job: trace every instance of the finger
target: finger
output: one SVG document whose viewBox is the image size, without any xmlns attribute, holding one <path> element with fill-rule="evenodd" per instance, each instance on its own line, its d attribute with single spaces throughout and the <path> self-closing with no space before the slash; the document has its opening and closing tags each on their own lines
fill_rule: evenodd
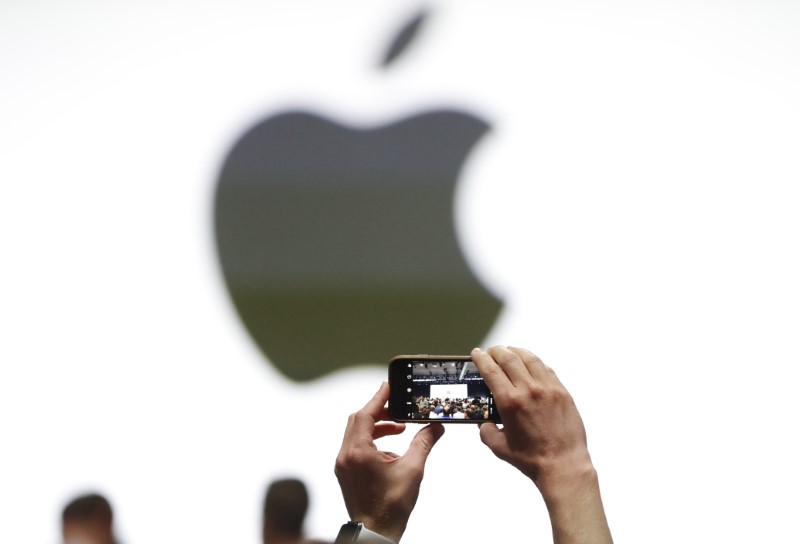
<svg viewBox="0 0 800 544">
<path fill-rule="evenodd" d="M 479 429 L 481 441 L 500 459 L 505 459 L 509 449 L 506 437 L 503 431 L 493 422 L 479 424 Z"/>
<path fill-rule="evenodd" d="M 396 423 L 393 422 L 389 423 L 382 423 L 375 425 L 372 436 L 374 440 L 387 436 L 396 435 L 400 434 L 404 431 L 406 427 L 405 423 Z"/>
<path fill-rule="evenodd" d="M 538 381 L 543 381 L 547 379 L 547 368 L 540 358 L 525 348 L 508 347 L 509 350 L 515 353 L 522 361 L 531 376 Z"/>
<path fill-rule="evenodd" d="M 380 388 L 364 407 L 362 411 L 372 416 L 375 421 L 379 421 L 389 397 L 389 384 L 386 382 L 382 382 Z"/>
<path fill-rule="evenodd" d="M 537 356 L 525 348 L 510 348 L 515 349 L 521 350 L 521 353 L 526 353 L 530 356 L 536 361 L 535 366 L 542 369 L 543 375 L 554 381 L 557 384 L 563 387 L 562 383 L 554 370 L 546 364 Z"/>
<path fill-rule="evenodd" d="M 502 390 L 511 386 L 511 383 L 508 377 L 503 371 L 492 357 L 486 352 L 478 348 L 474 348 L 471 353 L 471 358 L 478 369 L 482 377 L 490 389 L 495 395 Z"/>
<path fill-rule="evenodd" d="M 403 458 L 409 463 L 420 468 L 424 467 L 424 465 L 431 451 L 434 446 L 445 432 L 444 426 L 440 423 L 433 423 L 427 425 L 418 431 L 411 443 L 408 450 Z"/>
<path fill-rule="evenodd" d="M 384 406 L 380 410 L 378 415 L 377 416 L 376 421 L 393 421 L 390 415 L 389 416 L 389 411 L 388 407 Z"/>
<path fill-rule="evenodd" d="M 531 374 L 522 359 L 517 353 L 506 347 L 502 346 L 496 346 L 489 349 L 488 352 L 505 374 L 506 374 L 513 385 L 520 385 L 530 380 Z"/>
<path fill-rule="evenodd" d="M 383 406 L 378 410 L 376 414 L 371 414 L 376 423 L 378 422 L 393 421 L 393 419 L 390 415 L 389 410 L 387 406 Z"/>
<path fill-rule="evenodd" d="M 386 420 L 388 416 L 385 406 L 389 396 L 389 386 L 387 382 L 382 382 L 380 388 L 370 400 L 356 415 L 363 414 L 369 417 L 356 417 L 356 423 L 361 427 L 357 430 L 366 430 L 366 427 L 370 427 L 379 421 Z"/>
<path fill-rule="evenodd" d="M 374 428 L 376 423 L 388 419 L 388 415 L 385 407 L 389 394 L 389 388 L 388 383 L 383 382 L 379 389 L 363 408 L 349 417 L 345 433 L 343 444 L 350 443 L 353 441 L 367 441 L 372 442 Z"/>
</svg>

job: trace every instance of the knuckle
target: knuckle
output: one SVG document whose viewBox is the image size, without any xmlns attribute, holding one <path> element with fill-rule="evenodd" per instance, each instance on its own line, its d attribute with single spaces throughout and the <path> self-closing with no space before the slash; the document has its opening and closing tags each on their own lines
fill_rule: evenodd
<svg viewBox="0 0 800 544">
<path fill-rule="evenodd" d="M 493 357 L 499 366 L 505 366 L 513 362 L 517 357 L 513 352 L 507 351 L 502 351 L 498 350 L 497 354 Z"/>
<path fill-rule="evenodd" d="M 509 392 L 506 399 L 506 405 L 513 410 L 517 410 L 525 406 L 529 401 L 531 397 L 527 387 L 517 387 L 510 391 Z"/>
<path fill-rule="evenodd" d="M 538 363 L 544 365 L 544 363 L 541 358 L 537 355 L 529 351 L 526 351 L 527 356 L 533 361 Z"/>
<path fill-rule="evenodd" d="M 502 373 L 502 371 L 499 367 L 495 366 L 490 366 L 482 371 L 481 373 L 484 378 L 488 376 L 488 377 L 492 378 L 497 376 Z"/>
<path fill-rule="evenodd" d="M 341 472 L 344 467 L 345 469 L 345 461 L 343 455 L 340 453 L 337 457 L 335 461 L 334 468 L 334 473 L 337 477 L 341 475 Z"/>
<path fill-rule="evenodd" d="M 545 395 L 544 389 L 537 383 L 528 381 L 515 387 L 509 391 L 505 399 L 506 406 L 513 410 L 521 410 L 528 406 L 533 402 L 538 403 L 542 401 Z"/>
<path fill-rule="evenodd" d="M 372 423 L 372 417 L 368 414 L 362 410 L 360 410 L 350 415 L 348 420 L 348 424 L 352 426 L 359 426 L 368 423 Z"/>
<path fill-rule="evenodd" d="M 526 397 L 527 398 L 541 399 L 546 393 L 545 388 L 539 383 L 531 380 L 526 382 L 522 388 Z"/>
<path fill-rule="evenodd" d="M 342 450 L 336 458 L 335 470 L 341 470 L 359 466 L 363 464 L 365 456 L 363 454 L 360 450 L 349 448 L 351 449 Z"/>
</svg>

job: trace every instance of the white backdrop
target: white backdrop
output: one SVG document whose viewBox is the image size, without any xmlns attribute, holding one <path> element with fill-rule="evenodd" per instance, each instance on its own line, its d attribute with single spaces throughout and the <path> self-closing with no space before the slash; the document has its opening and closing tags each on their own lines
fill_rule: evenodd
<svg viewBox="0 0 800 544">
<path fill-rule="evenodd" d="M 110 496 L 123 542 L 258 542 L 260 501 L 270 478 L 300 475 L 312 488 L 309 534 L 331 538 L 347 518 L 332 469 L 346 418 L 375 392 L 385 372 L 355 367 L 304 386 L 291 383 L 266 364 L 238 321 L 222 282 L 212 235 L 212 199 L 218 169 L 234 140 L 252 123 L 286 107 L 311 109 L 348 123 L 380 124 L 429 107 L 454 106 L 489 120 L 493 131 L 478 144 L 460 179 L 455 209 L 460 240 L 474 271 L 507 305 L 482 347 L 502 342 L 529 347 L 557 371 L 582 410 L 615 539 L 619 542 L 759 542 L 800 540 L 796 522 L 799 447 L 796 438 L 800 261 L 798 257 L 800 161 L 800 6 L 773 0 L 730 3 L 703 1 L 431 2 L 431 21 L 403 58 L 383 72 L 374 67 L 395 30 L 420 6 L 415 2 L 113 2 L 7 1 L 0 5 L 0 292 L 0 542 L 57 542 L 59 509 L 76 493 L 95 488 Z M 482 447 L 474 427 L 450 427 L 432 455 L 406 540 L 544 541 L 551 537 L 546 515 L 534 487 Z M 402 450 L 409 439 L 384 440 L 386 449 Z"/>
<path fill-rule="evenodd" d="M 468 391 L 467 384 L 445 384 L 443 385 L 430 385 L 430 392 L 429 396 L 432 398 L 466 398 L 468 395 Z"/>
</svg>

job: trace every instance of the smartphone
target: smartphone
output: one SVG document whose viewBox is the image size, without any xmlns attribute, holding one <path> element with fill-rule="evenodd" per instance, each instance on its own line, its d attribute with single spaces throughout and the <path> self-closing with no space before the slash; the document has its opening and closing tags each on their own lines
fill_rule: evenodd
<svg viewBox="0 0 800 544">
<path fill-rule="evenodd" d="M 469 356 L 415 355 L 398 355 L 389 361 L 389 382 L 390 386 L 389 413 L 391 419 L 397 422 L 427 423 L 433 421 L 444 423 L 479 423 L 488 421 L 502 423 L 490 390 Z"/>
</svg>

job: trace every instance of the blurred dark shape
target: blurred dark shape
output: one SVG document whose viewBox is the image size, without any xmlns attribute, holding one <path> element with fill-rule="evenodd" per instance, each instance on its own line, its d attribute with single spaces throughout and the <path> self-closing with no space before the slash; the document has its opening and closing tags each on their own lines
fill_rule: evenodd
<svg viewBox="0 0 800 544">
<path fill-rule="evenodd" d="M 113 510 L 110 503 L 103 495 L 96 493 L 90 493 L 76 497 L 67 503 L 62 512 L 62 535 L 64 544 L 113 544 L 117 542 L 114 536 L 113 525 Z"/>
<path fill-rule="evenodd" d="M 381 67 L 386 67 L 401 55 L 417 34 L 422 24 L 428 16 L 428 11 L 424 9 L 419 12 L 406 23 L 397 34 L 382 58 L 381 63 Z"/>
<path fill-rule="evenodd" d="M 309 496 L 306 486 L 301 480 L 294 478 L 276 479 L 268 486 L 263 507 L 263 544 L 327 544 L 323 541 L 305 539 L 304 534 L 304 524 L 309 505 Z"/>
<path fill-rule="evenodd" d="M 215 231 L 223 275 L 241 321 L 269 361 L 288 378 L 303 383 L 347 367 L 364 364 L 386 367 L 387 360 L 398 353 L 459 353 L 480 344 L 494 324 L 503 304 L 479 281 L 461 249 L 454 213 L 459 174 L 476 144 L 489 129 L 487 122 L 461 110 L 433 109 L 372 127 L 344 125 L 326 116 L 303 110 L 282 112 L 257 123 L 236 142 L 220 172 L 215 205 Z"/>
</svg>

